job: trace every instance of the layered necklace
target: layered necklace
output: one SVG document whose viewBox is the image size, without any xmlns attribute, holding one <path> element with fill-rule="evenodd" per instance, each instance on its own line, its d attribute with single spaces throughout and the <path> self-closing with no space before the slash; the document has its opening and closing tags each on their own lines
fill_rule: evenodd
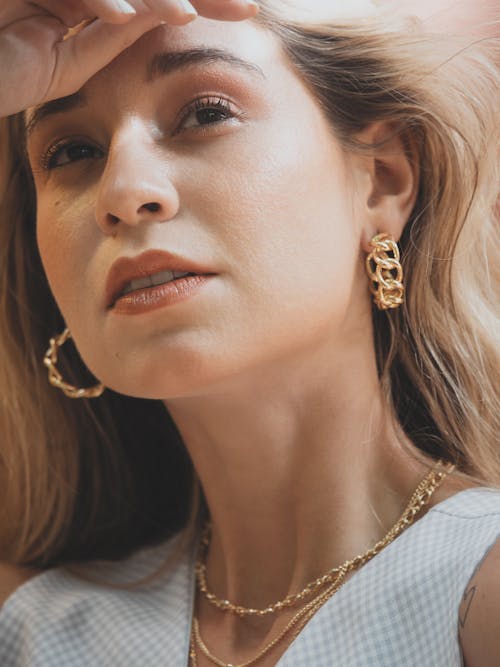
<svg viewBox="0 0 500 667">
<path fill-rule="evenodd" d="M 197 656 L 200 651 L 210 662 L 221 667 L 249 667 L 257 663 L 265 657 L 278 645 L 290 644 L 320 607 L 340 589 L 349 573 L 358 569 L 381 551 L 413 523 L 416 516 L 429 501 L 448 473 L 454 469 L 453 464 L 444 471 L 431 470 L 419 484 L 399 519 L 382 539 L 364 553 L 333 568 L 305 586 L 300 592 L 292 594 L 261 609 L 245 607 L 217 597 L 208 587 L 206 575 L 206 559 L 210 541 L 210 525 L 205 526 L 200 543 L 200 548 L 196 564 L 197 591 L 211 604 L 222 612 L 231 613 L 241 618 L 248 616 L 256 616 L 261 617 L 281 612 L 294 606 L 302 605 L 285 627 L 252 658 L 238 664 L 221 659 L 211 652 L 202 638 L 197 615 L 193 617 L 190 647 L 190 659 L 192 667 L 198 667 Z M 439 461 L 440 466 L 444 467 L 444 463 Z"/>
</svg>

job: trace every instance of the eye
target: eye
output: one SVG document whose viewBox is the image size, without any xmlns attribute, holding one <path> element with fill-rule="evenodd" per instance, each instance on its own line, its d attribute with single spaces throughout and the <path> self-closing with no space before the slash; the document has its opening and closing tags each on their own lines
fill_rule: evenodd
<svg viewBox="0 0 500 667">
<path fill-rule="evenodd" d="M 241 117 L 241 113 L 232 109 L 231 103 L 226 99 L 219 97 L 207 97 L 196 100 L 185 109 L 179 128 L 182 130 L 218 124 L 236 118 Z"/>
<path fill-rule="evenodd" d="M 61 141 L 50 147 L 43 158 L 43 166 L 46 170 L 50 170 L 68 165 L 78 161 L 90 159 L 97 159 L 103 157 L 103 152 L 96 147 L 89 144 L 80 143 L 73 141 Z"/>
</svg>

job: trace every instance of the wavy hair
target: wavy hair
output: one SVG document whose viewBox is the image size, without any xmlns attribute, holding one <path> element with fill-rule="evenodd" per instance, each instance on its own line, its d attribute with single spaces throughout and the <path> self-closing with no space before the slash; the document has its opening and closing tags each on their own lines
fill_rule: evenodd
<svg viewBox="0 0 500 667">
<path fill-rule="evenodd" d="M 376 356 L 381 386 L 388 404 L 414 446 L 414 451 L 457 464 L 457 475 L 487 485 L 500 486 L 500 334 L 499 311 L 500 277 L 500 236 L 495 214 L 497 187 L 497 127 L 494 116 L 499 76 L 483 45 L 469 45 L 422 33 L 415 21 L 396 23 L 378 14 L 354 18 L 315 14 L 315 1 L 301 3 L 312 10 L 297 12 L 298 1 L 262 0 L 256 24 L 276 35 L 297 72 L 321 106 L 339 142 L 349 151 L 371 151 L 374 147 L 359 143 L 355 136 L 373 121 L 389 121 L 415 147 L 421 173 L 417 201 L 399 242 L 405 274 L 406 302 L 398 310 L 382 312 L 373 307 Z M 0 560 L 39 568 L 123 557 L 140 547 L 160 542 L 189 524 L 195 475 L 177 429 L 161 402 L 129 398 L 108 390 L 100 399 L 73 401 L 48 385 L 42 361 L 50 337 L 63 328 L 63 320 L 49 288 L 38 253 L 35 234 L 36 206 L 34 187 L 26 155 L 24 115 L 19 114 L 2 121 L 0 225 Z M 75 349 L 67 344 L 61 363 L 64 376 L 78 386 L 91 381 Z"/>
</svg>

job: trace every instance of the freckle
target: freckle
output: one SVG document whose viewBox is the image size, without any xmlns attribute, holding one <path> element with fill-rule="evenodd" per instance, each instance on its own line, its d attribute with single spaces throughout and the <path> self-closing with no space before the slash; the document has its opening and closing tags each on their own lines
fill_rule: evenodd
<svg viewBox="0 0 500 667">
<path fill-rule="evenodd" d="M 54 207 L 58 207 L 60 205 L 60 201 L 59 200 L 55 201 L 54 206 Z"/>
</svg>

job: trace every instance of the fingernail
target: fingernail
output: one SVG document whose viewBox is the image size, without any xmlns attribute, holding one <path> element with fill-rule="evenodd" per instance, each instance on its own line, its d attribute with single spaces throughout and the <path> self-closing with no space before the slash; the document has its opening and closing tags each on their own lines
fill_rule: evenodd
<svg viewBox="0 0 500 667">
<path fill-rule="evenodd" d="M 134 7 L 125 0 L 114 0 L 117 11 L 123 14 L 130 15 L 135 15 L 136 11 Z"/>
<path fill-rule="evenodd" d="M 196 17 L 198 14 L 196 10 L 191 3 L 187 0 L 178 0 L 178 4 L 185 15 Z"/>
<path fill-rule="evenodd" d="M 258 4 L 255 0 L 245 0 L 245 2 L 248 8 L 251 8 L 254 13 L 257 14 L 260 10 L 260 8 Z"/>
</svg>

